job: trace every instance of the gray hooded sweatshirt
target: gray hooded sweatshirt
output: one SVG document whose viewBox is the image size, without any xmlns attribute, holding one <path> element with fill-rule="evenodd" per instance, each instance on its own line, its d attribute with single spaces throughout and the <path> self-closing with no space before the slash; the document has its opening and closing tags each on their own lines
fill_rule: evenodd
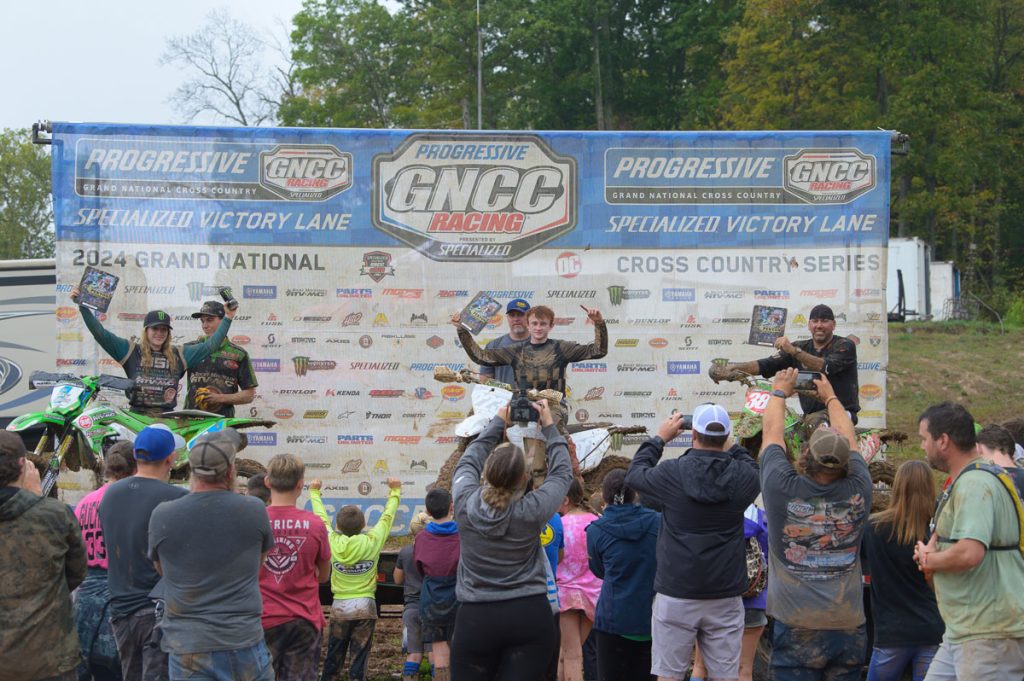
<svg viewBox="0 0 1024 681">
<path fill-rule="evenodd" d="M 540 532 L 560 506 L 573 480 L 566 440 L 559 434 L 556 425 L 546 426 L 543 431 L 547 444 L 548 472 L 543 484 L 513 503 L 503 511 L 494 510 L 483 500 L 481 479 L 485 461 L 502 437 L 505 425 L 500 417 L 495 417 L 473 443 L 469 446 L 456 467 L 452 491 L 461 544 L 456 591 L 459 602 L 481 602 L 504 601 L 534 595 L 547 595 L 545 565 L 546 557 L 540 543 Z"/>
</svg>

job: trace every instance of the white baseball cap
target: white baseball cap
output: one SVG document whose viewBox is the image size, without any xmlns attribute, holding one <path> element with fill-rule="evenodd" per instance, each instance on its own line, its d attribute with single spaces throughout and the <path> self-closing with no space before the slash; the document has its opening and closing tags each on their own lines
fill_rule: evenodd
<svg viewBox="0 0 1024 681">
<path fill-rule="evenodd" d="M 703 435 L 712 436 L 716 436 L 727 435 L 731 433 L 731 422 L 728 413 L 722 406 L 711 403 L 698 405 L 694 410 L 693 417 L 693 431 Z M 720 425 L 722 429 L 708 430 L 714 424 Z"/>
</svg>

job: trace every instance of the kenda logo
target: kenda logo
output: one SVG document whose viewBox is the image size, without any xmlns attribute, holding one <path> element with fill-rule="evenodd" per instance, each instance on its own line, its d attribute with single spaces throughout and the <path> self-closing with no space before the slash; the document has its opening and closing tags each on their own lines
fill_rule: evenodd
<svg viewBox="0 0 1024 681">
<path fill-rule="evenodd" d="M 665 302 L 695 302 L 695 288 L 662 288 L 662 300 Z"/>
<path fill-rule="evenodd" d="M 667 373 L 671 375 L 692 374 L 700 374 L 700 361 L 669 361 L 667 367 Z"/>
<path fill-rule="evenodd" d="M 277 286 L 267 286 L 245 285 L 243 287 L 243 298 L 248 299 L 277 299 Z"/>
</svg>

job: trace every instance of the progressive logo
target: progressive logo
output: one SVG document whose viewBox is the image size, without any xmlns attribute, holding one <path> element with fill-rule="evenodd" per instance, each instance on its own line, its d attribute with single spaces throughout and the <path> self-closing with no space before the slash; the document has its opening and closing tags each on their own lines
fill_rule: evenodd
<svg viewBox="0 0 1024 681">
<path fill-rule="evenodd" d="M 577 166 L 575 158 L 556 154 L 539 136 L 524 134 L 456 136 L 436 133 L 412 134 L 392 153 L 374 156 L 372 167 L 374 189 L 372 219 L 375 227 L 437 261 L 486 261 L 507 262 L 517 260 L 548 242 L 573 230 L 577 222 Z"/>
</svg>

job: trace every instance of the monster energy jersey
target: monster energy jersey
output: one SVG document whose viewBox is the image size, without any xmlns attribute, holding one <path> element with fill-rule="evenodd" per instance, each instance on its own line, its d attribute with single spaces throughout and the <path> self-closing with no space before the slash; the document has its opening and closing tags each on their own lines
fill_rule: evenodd
<svg viewBox="0 0 1024 681">
<path fill-rule="evenodd" d="M 605 321 L 597 321 L 595 325 L 595 341 L 590 344 L 581 344 L 570 341 L 547 339 L 544 343 L 534 344 L 528 341 L 510 347 L 487 349 L 480 348 L 471 334 L 464 328 L 458 328 L 459 339 L 471 359 L 478 364 L 485 366 L 511 365 L 515 376 L 515 387 L 541 390 L 551 389 L 566 393 L 566 369 L 570 363 L 591 359 L 598 359 L 607 355 L 608 337 Z"/>
<path fill-rule="evenodd" d="M 188 369 L 188 388 L 185 408 L 192 409 L 196 408 L 196 391 L 201 388 L 208 388 L 212 392 L 223 394 L 231 394 L 254 388 L 258 385 L 252 363 L 246 351 L 237 345 L 225 340 L 219 348 L 206 358 Z M 208 409 L 227 417 L 235 416 L 234 405 L 223 404 Z M 185 349 L 201 344 L 204 338 L 185 344 Z"/>
</svg>

